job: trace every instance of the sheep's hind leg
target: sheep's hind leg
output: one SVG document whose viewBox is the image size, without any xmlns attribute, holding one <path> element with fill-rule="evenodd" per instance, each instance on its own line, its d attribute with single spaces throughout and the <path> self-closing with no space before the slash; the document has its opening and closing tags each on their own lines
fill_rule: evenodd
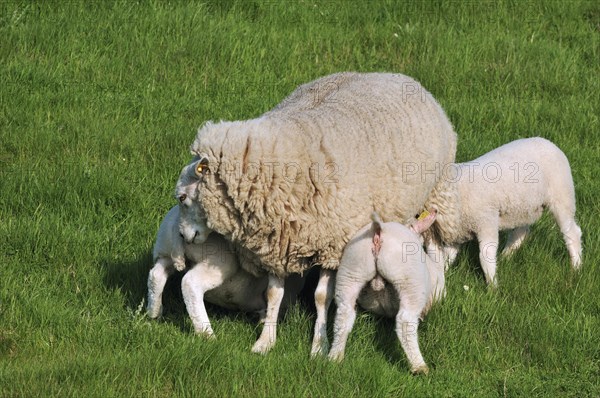
<svg viewBox="0 0 600 398">
<path fill-rule="evenodd" d="M 396 317 L 396 333 L 410 365 L 412 374 L 428 374 L 429 369 L 425 362 L 420 350 L 418 340 L 418 336 L 419 314 L 408 311 L 402 305 Z"/>
<path fill-rule="evenodd" d="M 344 357 L 346 343 L 349 335 L 353 327 L 356 316 L 356 302 L 361 291 L 369 280 L 364 280 L 356 279 L 345 282 L 340 280 L 340 275 L 338 274 L 335 288 L 336 292 L 335 297 L 337 308 L 334 325 L 334 337 L 331 349 L 328 358 L 333 361 L 341 361 Z"/>
<path fill-rule="evenodd" d="M 570 256 L 572 268 L 577 271 L 581 266 L 582 249 L 581 240 L 582 232 L 580 228 L 576 223 L 573 214 L 575 212 L 555 207 L 550 208 L 560 228 Z"/>
<path fill-rule="evenodd" d="M 269 275 L 269 278 L 267 290 L 267 313 L 261 335 L 252 348 L 252 352 L 256 353 L 265 354 L 274 346 L 276 339 L 276 334 L 277 322 L 279 311 L 284 294 L 284 281 L 283 279 L 273 275 Z"/>
<path fill-rule="evenodd" d="M 444 260 L 444 271 L 447 272 L 450 266 L 455 262 L 456 258 L 458 255 L 459 247 L 461 247 L 457 244 L 455 245 L 448 245 L 443 247 L 438 253 L 441 252 L 443 256 Z"/>
<path fill-rule="evenodd" d="M 329 347 L 329 342 L 327 336 L 327 315 L 329 307 L 334 296 L 335 278 L 335 271 L 323 269 L 321 269 L 320 274 L 319 281 L 315 291 L 315 303 L 317 314 L 311 351 L 311 356 L 315 356 L 321 354 L 326 354 Z"/>
<path fill-rule="evenodd" d="M 521 226 L 523 227 L 518 227 L 510 231 L 506 244 L 502 252 L 502 256 L 509 256 L 513 254 L 522 244 L 528 235 L 529 233 L 529 226 Z"/>
<path fill-rule="evenodd" d="M 166 258 L 159 258 L 156 262 L 154 266 L 150 271 L 147 283 L 148 291 L 147 313 L 150 318 L 157 318 L 161 316 L 163 311 L 162 298 L 163 291 L 168 278 L 174 271 L 171 260 Z"/>
</svg>

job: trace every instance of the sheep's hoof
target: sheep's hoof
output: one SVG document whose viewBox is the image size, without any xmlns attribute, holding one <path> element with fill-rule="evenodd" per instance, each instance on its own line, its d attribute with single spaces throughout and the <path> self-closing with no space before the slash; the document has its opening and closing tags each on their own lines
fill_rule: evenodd
<svg viewBox="0 0 600 398">
<path fill-rule="evenodd" d="M 427 365 L 424 364 L 410 370 L 413 375 L 428 375 L 429 373 L 429 369 Z"/>
<path fill-rule="evenodd" d="M 258 340 L 254 345 L 252 348 L 252 352 L 258 354 L 264 355 L 267 354 L 274 345 L 275 341 L 270 341 L 264 342 L 260 340 Z"/>
<path fill-rule="evenodd" d="M 327 339 L 325 338 L 320 341 L 314 342 L 313 342 L 311 350 L 311 358 L 315 358 L 319 356 L 325 356 L 327 353 L 329 349 L 329 343 Z"/>
<path fill-rule="evenodd" d="M 177 272 L 182 272 L 186 269 L 186 265 L 185 263 L 183 264 L 174 264 L 174 267 Z"/>
<path fill-rule="evenodd" d="M 212 340 L 216 339 L 216 337 L 213 331 L 211 330 L 197 330 L 196 333 L 196 335 L 206 339 Z"/>
<path fill-rule="evenodd" d="M 328 357 L 327 357 L 329 361 L 339 363 L 344 359 L 344 352 L 333 352 L 333 351 L 329 353 Z"/>
<path fill-rule="evenodd" d="M 162 308 L 157 308 L 159 309 L 153 308 L 147 308 L 147 316 L 151 319 L 157 319 L 161 317 L 162 317 Z"/>
<path fill-rule="evenodd" d="M 317 348 L 312 348 L 311 351 L 310 355 L 311 359 L 313 359 L 319 357 L 326 356 L 327 352 L 327 350 L 321 347 Z"/>
</svg>

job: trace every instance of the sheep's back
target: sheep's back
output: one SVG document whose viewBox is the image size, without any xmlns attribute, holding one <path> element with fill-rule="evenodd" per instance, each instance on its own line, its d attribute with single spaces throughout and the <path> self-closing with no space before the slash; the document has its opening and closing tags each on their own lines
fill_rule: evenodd
<svg viewBox="0 0 600 398">
<path fill-rule="evenodd" d="M 421 211 L 445 164 L 454 160 L 456 136 L 449 121 L 439 105 L 419 83 L 403 75 L 343 73 L 329 76 L 301 86 L 273 110 L 256 119 L 240 122 L 225 122 L 200 130 L 193 146 L 195 152 L 208 155 L 209 162 L 215 165 L 202 188 L 202 201 L 211 227 L 255 254 L 267 270 L 280 274 L 303 271 L 314 264 L 321 264 L 326 268 L 336 269 L 345 243 L 367 222 L 374 209 L 386 220 L 406 221 Z"/>
<path fill-rule="evenodd" d="M 574 210 L 575 201 L 573 183 L 568 160 L 562 151 L 551 142 L 542 138 L 536 137 L 513 141 L 495 149 L 474 160 L 460 165 L 461 175 L 459 186 L 460 194 L 464 204 L 463 215 L 464 220 L 476 217 L 483 218 L 474 220 L 471 224 L 480 224 L 485 222 L 485 209 L 489 209 L 495 215 L 500 214 L 499 229 L 507 229 L 530 224 L 536 221 L 542 213 L 542 207 L 547 206 L 553 201 L 559 200 Z"/>
</svg>

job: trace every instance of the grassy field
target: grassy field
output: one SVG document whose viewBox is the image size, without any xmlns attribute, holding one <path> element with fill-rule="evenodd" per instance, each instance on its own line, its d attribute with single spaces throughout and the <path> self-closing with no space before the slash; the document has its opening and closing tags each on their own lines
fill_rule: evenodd
<svg viewBox="0 0 600 398">
<path fill-rule="evenodd" d="M 221 1 L 188 4 L 182 1 L 1 1 L 0 5 L 0 396 L 299 396 L 600 397 L 600 240 L 598 236 L 600 153 L 600 6 L 594 1 L 417 1 L 409 3 L 390 1 L 345 2 L 291 0 L 287 2 Z M 342 365 L 308 358 L 315 314 L 308 301 L 292 308 L 282 321 L 277 346 L 265 358 L 249 353 L 259 329 L 251 317 L 210 308 L 218 338 L 210 342 L 194 336 L 174 277 L 165 296 L 166 313 L 162 322 L 148 321 L 143 312 L 151 248 L 160 219 L 173 204 L 172 190 L 198 126 L 207 120 L 252 118 L 271 108 L 300 84 L 330 73 L 344 70 L 401 72 L 419 80 L 443 105 L 459 136 L 457 161 L 468 160 L 513 139 L 539 135 L 553 140 L 569 157 L 576 186 L 578 219 L 584 234 L 583 269 L 578 275 L 570 271 L 567 252 L 553 219 L 546 215 L 534 226 L 529 240 L 513 258 L 499 261 L 500 290 L 487 290 L 473 244 L 464 248 L 447 276 L 448 298 L 432 311 L 420 328 L 422 353 L 432 370 L 429 376 L 412 377 L 394 334 L 392 321 L 359 313 Z"/>
</svg>

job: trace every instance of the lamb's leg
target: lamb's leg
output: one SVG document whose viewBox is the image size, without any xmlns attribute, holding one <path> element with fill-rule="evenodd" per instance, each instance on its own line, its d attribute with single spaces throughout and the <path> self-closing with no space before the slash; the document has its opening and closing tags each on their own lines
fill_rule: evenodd
<svg viewBox="0 0 600 398">
<path fill-rule="evenodd" d="M 488 228 L 477 233 L 479 244 L 479 252 L 480 262 L 485 275 L 486 280 L 489 286 L 493 287 L 497 287 L 496 270 L 497 259 L 496 259 L 498 244 L 498 230 L 496 226 L 488 226 Z"/>
<path fill-rule="evenodd" d="M 334 296 L 335 278 L 335 271 L 323 269 L 321 268 L 319 280 L 315 293 L 315 302 L 317 314 L 312 345 L 311 354 L 313 357 L 319 354 L 326 354 L 329 347 L 329 342 L 327 336 L 327 315 L 329 307 Z"/>
<path fill-rule="evenodd" d="M 344 278 L 340 282 L 340 276 L 338 273 L 336 284 L 335 293 L 335 297 L 337 309 L 334 324 L 334 337 L 331 349 L 328 358 L 334 361 L 340 361 L 344 359 L 345 348 L 349 334 L 352 330 L 356 315 L 356 302 L 361 291 L 369 280 L 349 279 Z"/>
<path fill-rule="evenodd" d="M 429 370 L 420 351 L 418 340 L 418 334 L 419 314 L 409 310 L 403 306 L 403 301 L 401 298 L 401 304 L 400 309 L 396 317 L 396 333 L 410 365 L 412 374 L 416 374 L 420 373 L 427 374 Z"/>
<path fill-rule="evenodd" d="M 444 258 L 444 271 L 448 271 L 449 267 L 454 263 L 458 254 L 459 249 L 459 245 L 448 245 L 443 247 L 442 251 Z"/>
<path fill-rule="evenodd" d="M 252 348 L 252 352 L 256 353 L 265 354 L 274 346 L 276 339 L 276 334 L 277 322 L 279 311 L 284 294 L 284 280 L 276 276 L 269 274 L 269 279 L 266 293 L 267 297 L 267 313 L 261 335 Z"/>
<path fill-rule="evenodd" d="M 225 278 L 223 274 L 207 272 L 205 268 L 200 263 L 188 271 L 183 278 L 181 284 L 183 298 L 189 315 L 192 321 L 196 333 L 209 337 L 214 337 L 214 333 L 208 316 L 204 302 L 204 296 L 205 292 L 219 286 L 223 283 Z"/>
<path fill-rule="evenodd" d="M 572 211 L 556 206 L 550 208 L 558 224 L 563 235 L 563 237 L 570 255 L 572 268 L 575 270 L 579 269 L 581 265 L 582 250 L 581 239 L 582 233 L 580 228 L 575 222 Z"/>
<path fill-rule="evenodd" d="M 392 284 L 398 295 L 400 304 L 396 319 L 395 331 L 409 363 L 413 374 L 427 374 L 429 370 L 421 353 L 418 341 L 418 330 L 420 315 L 425 313 L 427 309 L 429 299 L 428 295 L 420 285 L 414 281 L 411 275 L 405 275 L 392 282 Z M 434 295 L 434 292 L 429 293 Z"/>
<path fill-rule="evenodd" d="M 150 318 L 156 318 L 161 316 L 163 311 L 162 298 L 163 291 L 168 278 L 174 271 L 171 260 L 167 258 L 159 258 L 156 262 L 154 266 L 150 271 L 147 283 L 148 291 L 147 313 Z"/>
<path fill-rule="evenodd" d="M 502 252 L 502 256 L 509 256 L 513 254 L 522 244 L 528 235 L 529 233 L 529 226 L 521 226 L 523 227 L 518 227 L 510 231 L 506 244 Z"/>
</svg>

